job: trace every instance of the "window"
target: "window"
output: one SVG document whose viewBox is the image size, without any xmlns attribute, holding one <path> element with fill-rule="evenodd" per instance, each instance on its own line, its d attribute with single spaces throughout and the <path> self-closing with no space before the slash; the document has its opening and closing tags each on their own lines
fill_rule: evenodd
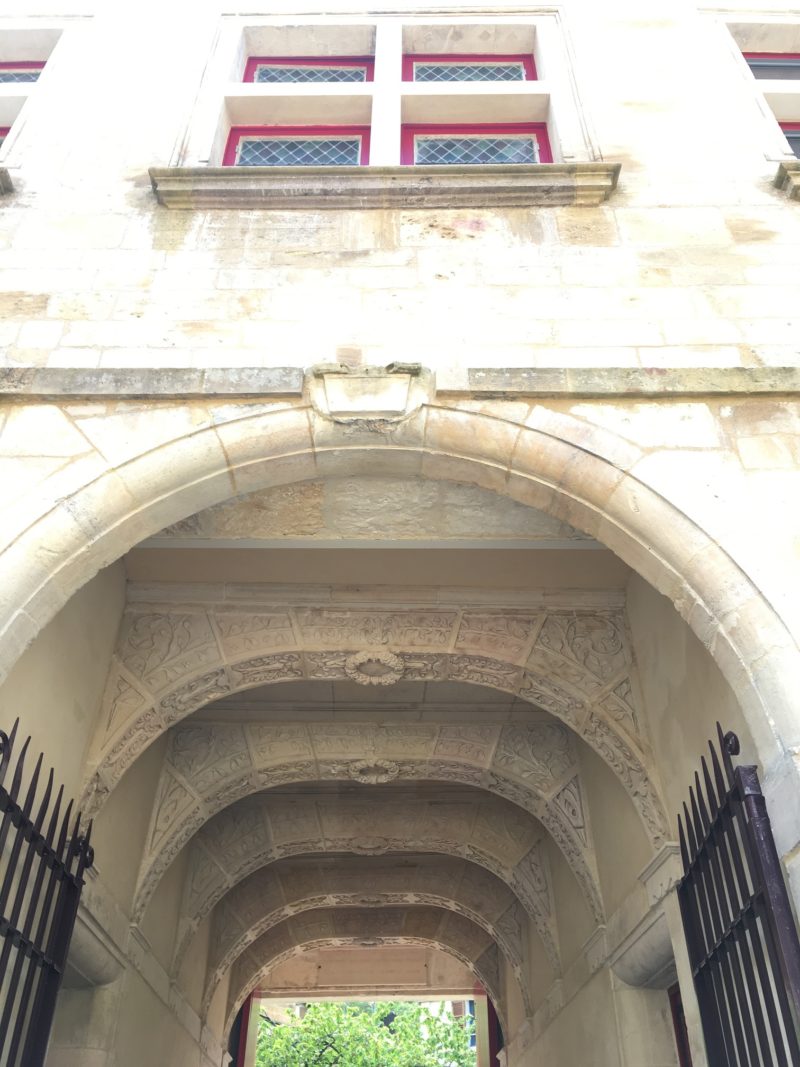
<svg viewBox="0 0 800 1067">
<path fill-rule="evenodd" d="M 37 81 L 45 64 L 37 61 L 14 61 L 12 62 L 0 62 L 0 83 L 31 83 Z"/>
<path fill-rule="evenodd" d="M 800 159 L 800 122 L 793 122 L 789 123 L 781 123 L 781 128 L 795 156 Z"/>
<path fill-rule="evenodd" d="M 479 124 L 457 125 L 425 124 L 405 125 L 402 132 L 401 163 L 411 165 L 493 165 L 534 164 L 552 161 L 552 153 L 544 124 Z"/>
<path fill-rule="evenodd" d="M 405 55 L 403 59 L 403 80 L 416 82 L 531 81 L 537 79 L 532 55 L 429 54 L 425 55 Z"/>
<path fill-rule="evenodd" d="M 246 64 L 244 80 L 248 82 L 265 83 L 292 83 L 297 84 L 319 82 L 369 82 L 373 81 L 374 63 L 373 57 L 304 57 L 250 57 Z"/>
<path fill-rule="evenodd" d="M 369 126 L 255 126 L 251 127 L 234 127 L 230 133 L 223 162 L 225 166 L 297 167 L 301 166 L 360 166 L 369 162 Z"/>
<path fill-rule="evenodd" d="M 761 53 L 745 52 L 744 57 L 755 78 L 759 80 L 791 80 L 800 79 L 800 54 L 788 53 Z"/>
<path fill-rule="evenodd" d="M 0 128 L 0 147 L 1 147 L 6 137 L 10 131 L 10 127 L 5 126 Z"/>
</svg>

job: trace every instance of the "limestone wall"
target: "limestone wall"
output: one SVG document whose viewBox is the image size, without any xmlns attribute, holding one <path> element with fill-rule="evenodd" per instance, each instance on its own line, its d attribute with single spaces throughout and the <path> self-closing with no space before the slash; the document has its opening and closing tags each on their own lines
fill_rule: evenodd
<svg viewBox="0 0 800 1067">
<path fill-rule="evenodd" d="M 414 357 L 446 375 L 466 366 L 708 367 L 797 363 L 796 287 L 800 266 L 798 207 L 770 186 L 780 159 L 792 157 L 721 16 L 658 0 L 634 8 L 624 1 L 569 0 L 556 36 L 573 60 L 577 119 L 585 126 L 584 154 L 623 164 L 621 185 L 605 206 L 461 211 L 175 211 L 156 206 L 146 170 L 175 162 L 192 121 L 204 128 L 205 157 L 209 157 L 222 104 L 217 100 L 200 116 L 198 91 L 221 29 L 221 7 L 178 2 L 159 12 L 159 33 L 153 34 L 150 17 L 117 0 L 99 6 L 93 18 L 70 21 L 1 157 L 16 185 L 2 212 L 0 273 L 3 351 L 6 365 L 113 367 L 306 365 L 341 357 L 379 364 Z M 28 0 L 15 9 L 49 15 L 51 6 Z M 550 54 L 548 75 L 554 85 L 562 74 Z M 779 20 L 785 5 L 769 5 L 771 23 Z M 141 55 L 147 54 L 147 79 L 141 77 Z M 343 0 L 326 11 L 350 10 Z M 408 1 L 391 9 L 415 11 Z"/>
</svg>

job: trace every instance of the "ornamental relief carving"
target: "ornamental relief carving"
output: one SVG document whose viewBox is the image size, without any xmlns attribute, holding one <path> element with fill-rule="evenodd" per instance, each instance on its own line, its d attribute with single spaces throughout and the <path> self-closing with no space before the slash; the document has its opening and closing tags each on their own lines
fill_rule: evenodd
<svg viewBox="0 0 800 1067">
<path fill-rule="evenodd" d="M 288 608 L 269 612 L 212 609 L 213 628 L 205 611 L 128 611 L 106 696 L 105 727 L 117 733 L 115 739 L 105 742 L 98 773 L 105 788 L 93 790 L 96 805 L 153 738 L 196 708 L 227 693 L 251 686 L 308 677 L 347 678 L 347 665 L 361 672 L 371 662 L 377 670 L 371 681 L 400 678 L 462 680 L 515 693 L 577 728 L 619 774 L 629 752 L 633 760 L 623 772 L 636 777 L 644 764 L 642 755 L 633 748 L 639 730 L 630 677 L 631 664 L 623 618 L 615 612 L 551 613 L 542 616 L 486 611 L 414 611 L 386 612 Z M 331 634 L 349 618 L 359 623 L 348 632 L 379 637 L 385 645 L 358 666 L 351 658 L 363 654 L 338 650 L 270 652 L 279 634 L 295 633 L 292 621 L 300 616 L 317 632 Z M 447 630 L 447 640 L 438 647 L 449 647 L 458 637 L 476 642 L 489 636 L 497 646 L 495 656 L 414 650 L 418 640 L 436 646 Z M 163 692 L 157 709 L 139 706 L 138 684 Z M 512 660 L 529 636 L 536 644 L 524 672 Z M 612 734 L 621 729 L 621 746 L 603 738 L 600 730 L 588 728 L 590 711 Z M 248 651 L 262 652 L 238 662 L 227 639 L 249 643 Z M 232 663 L 201 672 L 203 667 L 220 659 L 214 627 Z M 641 815 L 652 837 L 657 822 L 666 823 L 662 812 Z M 441 735 L 442 752 L 468 752 L 464 745 Z M 636 803 L 658 803 L 654 789 L 645 801 L 642 791 L 631 792 Z M 531 669 L 538 655 L 547 657 L 539 665 L 545 676 Z M 257 634 L 265 634 L 266 649 Z M 402 639 L 407 650 L 397 651 Z"/>
</svg>

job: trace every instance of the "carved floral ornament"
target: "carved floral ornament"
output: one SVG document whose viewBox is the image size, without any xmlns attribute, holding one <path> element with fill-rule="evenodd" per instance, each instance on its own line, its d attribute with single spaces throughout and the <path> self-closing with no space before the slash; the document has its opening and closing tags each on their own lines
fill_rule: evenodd
<svg viewBox="0 0 800 1067">
<path fill-rule="evenodd" d="M 94 814 L 128 767 L 160 734 L 212 700 L 259 685 L 305 679 L 353 679 L 364 685 L 391 685 L 401 678 L 413 681 L 459 681 L 510 692 L 561 719 L 593 747 L 617 775 L 634 802 L 654 846 L 664 841 L 668 825 L 658 793 L 650 782 L 648 749 L 640 730 L 625 621 L 620 611 L 531 613 L 467 607 L 410 609 L 270 607 L 269 611 L 175 606 L 169 613 L 138 604 L 126 612 L 104 699 L 103 736 L 96 739 L 96 770 L 84 788 L 84 807 Z"/>
</svg>

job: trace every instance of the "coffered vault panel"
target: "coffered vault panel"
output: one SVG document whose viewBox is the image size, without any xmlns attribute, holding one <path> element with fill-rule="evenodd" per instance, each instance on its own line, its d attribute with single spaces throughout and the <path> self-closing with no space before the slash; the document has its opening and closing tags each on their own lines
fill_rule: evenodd
<svg viewBox="0 0 800 1067">
<path fill-rule="evenodd" d="M 178 960 L 201 920 L 224 898 L 257 871 L 259 885 L 275 879 L 284 867 L 278 861 L 309 854 L 381 857 L 391 854 L 433 853 L 479 866 L 503 883 L 531 917 L 555 970 L 559 970 L 555 913 L 549 869 L 543 844 L 544 832 L 539 822 L 507 801 L 474 791 L 459 793 L 449 801 L 403 798 L 400 803 L 391 788 L 367 790 L 363 799 L 357 795 L 310 797 L 260 794 L 234 804 L 209 821 L 191 842 L 178 933 Z"/>
<path fill-rule="evenodd" d="M 353 722 L 347 723 L 281 723 L 238 725 L 183 725 L 172 730 L 158 788 L 133 912 L 142 915 L 159 880 L 182 847 L 210 818 L 233 802 L 265 788 L 292 782 L 340 782 L 365 785 L 393 782 L 440 781 L 473 786 L 512 801 L 519 819 L 533 815 L 554 838 L 582 887 L 592 914 L 600 920 L 602 909 L 588 817 L 586 813 L 573 738 L 568 728 L 543 712 L 534 712 L 535 720 L 495 726 L 491 724 L 451 725 Z M 554 963 L 558 962 L 554 934 L 545 923 L 539 933 Z M 281 803 L 276 794 L 264 793 L 266 802 Z M 541 920 L 542 912 L 534 898 L 534 914 Z"/>
<path fill-rule="evenodd" d="M 523 975 L 527 962 L 526 913 L 510 889 L 490 872 L 464 860 L 444 860 L 424 855 L 402 865 L 392 858 L 390 865 L 373 856 L 367 863 L 361 858 L 336 856 L 334 863 L 281 861 L 248 877 L 223 897 L 213 910 L 209 950 L 209 970 L 203 1002 L 206 1011 L 219 981 L 248 946 L 268 930 L 290 916 L 325 906 L 369 908 L 412 903 L 430 905 L 459 913 L 486 931 L 495 941 L 512 966 L 526 1000 L 526 1010 L 533 1010 Z"/>
<path fill-rule="evenodd" d="M 237 959 L 232 968 L 226 1025 L 229 1029 L 241 1004 L 250 991 L 258 986 L 262 977 L 281 962 L 305 948 L 351 944 L 402 945 L 420 943 L 436 945 L 461 960 L 472 969 L 492 998 L 503 1022 L 505 999 L 502 988 L 499 948 L 487 932 L 464 916 L 437 908 L 409 906 L 405 908 L 318 909 L 284 921 L 265 933 Z"/>
<path fill-rule="evenodd" d="M 96 811 L 124 772 L 155 738 L 204 705 L 227 694 L 270 683 L 309 679 L 350 679 L 364 685 L 391 685 L 399 681 L 461 681 L 509 692 L 561 719 L 601 755 L 627 790 L 654 845 L 664 841 L 667 824 L 660 799 L 650 777 L 650 755 L 637 702 L 635 672 L 622 611 L 574 611 L 502 609 L 454 596 L 448 602 L 442 590 L 436 606 L 380 608 L 332 587 L 323 605 L 305 598 L 301 586 L 292 590 L 253 586 L 195 587 L 187 604 L 185 588 L 148 586 L 149 601 L 139 600 L 127 608 L 112 662 L 84 800 L 88 810 Z"/>
</svg>

